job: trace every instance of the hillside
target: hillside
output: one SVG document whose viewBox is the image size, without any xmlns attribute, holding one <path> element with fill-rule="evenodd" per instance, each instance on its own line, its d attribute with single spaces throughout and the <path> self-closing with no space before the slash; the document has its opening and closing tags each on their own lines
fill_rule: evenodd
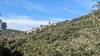
<svg viewBox="0 0 100 56">
<path fill-rule="evenodd" d="M 16 35 L 20 35 L 20 34 L 25 32 L 21 31 L 10 29 L 6 29 L 8 30 L 0 31 L 0 37 L 5 38 L 14 36 L 13 37 Z"/>
<path fill-rule="evenodd" d="M 14 56 L 20 54 L 19 56 L 99 56 L 100 54 L 100 11 L 98 10 L 96 11 L 94 11 L 94 12 L 87 15 L 82 16 L 78 18 L 76 18 L 70 21 L 67 20 L 62 22 L 59 22 L 54 25 L 52 25 L 48 26 L 50 25 L 39 26 L 41 27 L 36 29 L 38 30 L 34 30 L 29 34 L 24 34 L 23 36 L 19 36 L 20 39 L 13 38 L 11 39 L 5 40 L 5 39 L 1 41 L 1 46 L 7 48 L 11 51 L 10 56 Z M 17 50 L 18 53 L 14 55 L 13 55 Z M 5 56 L 7 56 L 6 54 Z M 20 38 L 21 37 L 23 38 Z"/>
</svg>

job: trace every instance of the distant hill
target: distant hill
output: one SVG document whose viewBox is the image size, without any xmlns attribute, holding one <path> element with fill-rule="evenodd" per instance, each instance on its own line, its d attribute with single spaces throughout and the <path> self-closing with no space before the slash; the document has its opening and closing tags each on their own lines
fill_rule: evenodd
<svg viewBox="0 0 100 56">
<path fill-rule="evenodd" d="M 33 29 L 30 33 L 26 34 L 26 32 L 24 35 L 20 36 L 17 35 L 19 38 L 22 37 L 24 38 L 18 39 L 13 39 L 13 38 L 8 40 L 4 40 L 3 43 L 1 40 L 1 46 L 5 47 L 9 49 L 13 52 L 16 51 L 20 52 L 24 56 L 99 56 L 100 54 L 100 10 L 97 10 L 87 15 L 82 16 L 77 18 L 72 19 L 74 20 L 68 21 L 68 20 L 56 23 L 56 24 L 47 25 L 43 25 L 36 29 Z"/>
<path fill-rule="evenodd" d="M 4 38 L 5 36 L 5 38 L 12 37 L 17 35 L 21 35 L 20 34 L 25 32 L 22 31 L 10 29 L 8 29 L 6 30 L 0 31 L 0 37 Z"/>
</svg>

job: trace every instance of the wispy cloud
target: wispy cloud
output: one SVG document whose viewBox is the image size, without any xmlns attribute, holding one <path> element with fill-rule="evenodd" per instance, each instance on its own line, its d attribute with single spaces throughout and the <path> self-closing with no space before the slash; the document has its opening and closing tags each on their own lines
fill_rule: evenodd
<svg viewBox="0 0 100 56">
<path fill-rule="evenodd" d="M 47 12 L 46 7 L 39 3 L 35 1 L 33 2 L 26 0 L 17 0 L 19 1 L 15 0 L 4 0 L 4 2 L 2 2 L 3 4 L 13 6 L 22 8 L 26 9 L 26 10 L 31 12 L 35 10 L 42 12 Z"/>
<path fill-rule="evenodd" d="M 41 4 L 37 3 L 27 2 L 25 7 L 24 8 L 30 11 L 37 10 L 43 12 L 47 12 L 46 8 L 44 8 L 46 7 Z"/>
<path fill-rule="evenodd" d="M 72 0 L 76 3 L 80 5 L 79 6 L 86 9 L 90 9 L 93 3 L 93 1 L 91 0 Z"/>
<path fill-rule="evenodd" d="M 66 20 L 62 18 L 70 18 L 68 17 L 72 18 L 76 16 L 79 16 L 85 14 L 83 13 L 87 13 L 87 12 L 91 6 L 92 2 L 91 4 L 91 0 L 68 0 L 70 1 L 65 0 L 61 1 L 63 0 L 47 0 L 43 1 L 37 0 L 0 0 L 1 12 L 2 13 L 4 17 L 1 18 L 8 23 L 8 27 L 11 28 L 18 29 L 22 30 L 21 29 L 25 30 L 30 28 L 35 27 L 42 24 L 44 25 L 48 24 L 49 21 L 58 22 L 58 21 L 62 21 Z M 29 15 L 27 16 L 17 16 L 19 15 Z M 36 18 L 40 19 L 42 20 L 36 20 Z M 9 13 L 13 13 L 9 15 L 8 15 Z M 18 15 L 13 15 L 16 14 Z M 46 19 L 48 20 L 43 20 Z M 54 18 L 51 18 L 52 17 Z"/>
<path fill-rule="evenodd" d="M 63 3 L 63 5 L 60 6 L 60 9 L 66 11 L 72 14 L 74 14 L 74 15 L 79 15 L 84 12 L 83 11 L 88 10 L 89 12 L 91 11 L 91 8 L 93 4 L 93 1 L 90 0 L 70 0 L 70 1 L 66 1 Z M 89 10 L 90 10 L 90 11 Z M 83 14 L 82 15 L 83 15 Z"/>
<path fill-rule="evenodd" d="M 71 8 L 66 6 L 63 6 L 59 9 L 72 13 L 73 14 L 77 14 L 77 11 L 76 11 Z"/>
<path fill-rule="evenodd" d="M 9 28 L 20 30 L 24 30 L 22 31 L 33 29 L 31 28 L 38 27 L 40 25 L 47 25 L 48 23 L 48 21 L 37 20 L 25 19 L 11 19 L 7 20 L 3 20 L 7 22 L 8 26 L 8 28 Z"/>
<path fill-rule="evenodd" d="M 50 21 L 51 22 L 55 22 L 55 23 L 60 21 L 64 21 L 66 19 L 55 18 L 51 18 L 48 20 L 37 20 L 28 16 L 20 16 L 12 14 L 10 14 L 9 17 L 1 17 L 2 20 L 6 22 L 7 22 L 8 28 L 20 30 L 27 31 L 25 30 L 29 30 L 35 27 L 37 27 L 41 25 L 48 25 Z"/>
<path fill-rule="evenodd" d="M 49 21 L 47 20 L 36 20 L 27 16 L 9 16 L 11 17 L 8 17 L 4 18 L 6 17 L 1 17 L 2 20 L 6 22 L 7 22 L 8 28 L 20 30 L 24 30 L 23 31 L 32 29 L 34 27 L 38 27 L 40 25 L 47 25 Z"/>
<path fill-rule="evenodd" d="M 67 19 L 59 18 L 50 18 L 50 20 L 56 23 L 56 22 L 65 21 Z"/>
<path fill-rule="evenodd" d="M 77 12 L 73 6 L 71 2 L 70 4 L 71 1 L 68 1 L 66 0 L 63 4 L 59 6 L 59 9 L 72 14 L 77 14 Z M 76 1 L 77 0 L 75 0 L 75 1 Z"/>
<path fill-rule="evenodd" d="M 4 18 L 4 22 L 5 21 L 9 24 L 17 24 L 30 25 L 39 25 L 44 24 L 42 25 L 48 24 L 48 21 L 36 20 L 32 19 L 34 20 L 30 19 L 25 19 L 19 18 L 17 19 L 7 19 L 5 20 Z"/>
</svg>

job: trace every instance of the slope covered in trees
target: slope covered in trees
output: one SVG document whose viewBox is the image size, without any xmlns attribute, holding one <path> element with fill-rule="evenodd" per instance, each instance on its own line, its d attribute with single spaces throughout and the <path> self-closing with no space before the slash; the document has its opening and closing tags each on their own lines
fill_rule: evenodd
<svg viewBox="0 0 100 56">
<path fill-rule="evenodd" d="M 32 31 L 32 32 L 28 34 L 24 33 L 23 35 L 16 36 L 18 37 L 16 38 L 3 39 L 0 43 L 1 43 L 0 45 L 7 48 L 11 50 L 12 53 L 16 51 L 20 52 L 24 56 L 99 56 L 100 54 L 100 11 L 98 10 L 96 11 L 94 11 L 94 12 L 84 16 L 82 16 L 78 18 L 76 18 L 70 21 L 67 20 L 65 21 L 50 25 L 40 26 L 42 27 L 38 28 L 37 29 Z"/>
</svg>

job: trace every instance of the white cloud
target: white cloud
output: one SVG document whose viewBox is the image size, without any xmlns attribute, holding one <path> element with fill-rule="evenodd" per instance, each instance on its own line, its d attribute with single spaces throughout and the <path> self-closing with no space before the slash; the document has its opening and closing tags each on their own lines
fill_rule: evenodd
<svg viewBox="0 0 100 56">
<path fill-rule="evenodd" d="M 50 18 L 50 20 L 54 22 L 65 21 L 67 19 L 57 18 Z"/>
<path fill-rule="evenodd" d="M 37 20 L 27 19 L 29 18 L 25 19 L 24 18 L 22 19 L 23 18 L 20 18 L 16 19 L 6 19 L 2 20 L 5 21 L 9 24 L 20 24 L 31 25 L 35 25 L 33 24 L 37 25 L 44 24 L 42 25 L 47 24 L 48 24 L 48 21 Z"/>
<path fill-rule="evenodd" d="M 9 17 L 1 17 L 2 21 L 3 21 L 7 22 L 8 28 L 20 30 L 25 31 L 29 30 L 35 27 L 38 27 L 40 25 L 48 25 L 50 20 L 50 22 L 55 22 L 64 21 L 66 19 L 55 18 L 51 18 L 48 20 L 37 20 L 33 18 L 26 16 L 19 16 L 12 14 L 10 14 Z"/>
<path fill-rule="evenodd" d="M 4 18 L 6 17 L 1 17 L 2 21 L 3 21 L 7 22 L 8 28 L 20 30 L 24 30 L 23 31 L 32 29 L 34 27 L 38 27 L 40 25 L 47 25 L 49 21 L 47 20 L 36 20 L 32 18 L 25 16 L 12 16 L 14 17 L 10 17 Z"/>
</svg>

